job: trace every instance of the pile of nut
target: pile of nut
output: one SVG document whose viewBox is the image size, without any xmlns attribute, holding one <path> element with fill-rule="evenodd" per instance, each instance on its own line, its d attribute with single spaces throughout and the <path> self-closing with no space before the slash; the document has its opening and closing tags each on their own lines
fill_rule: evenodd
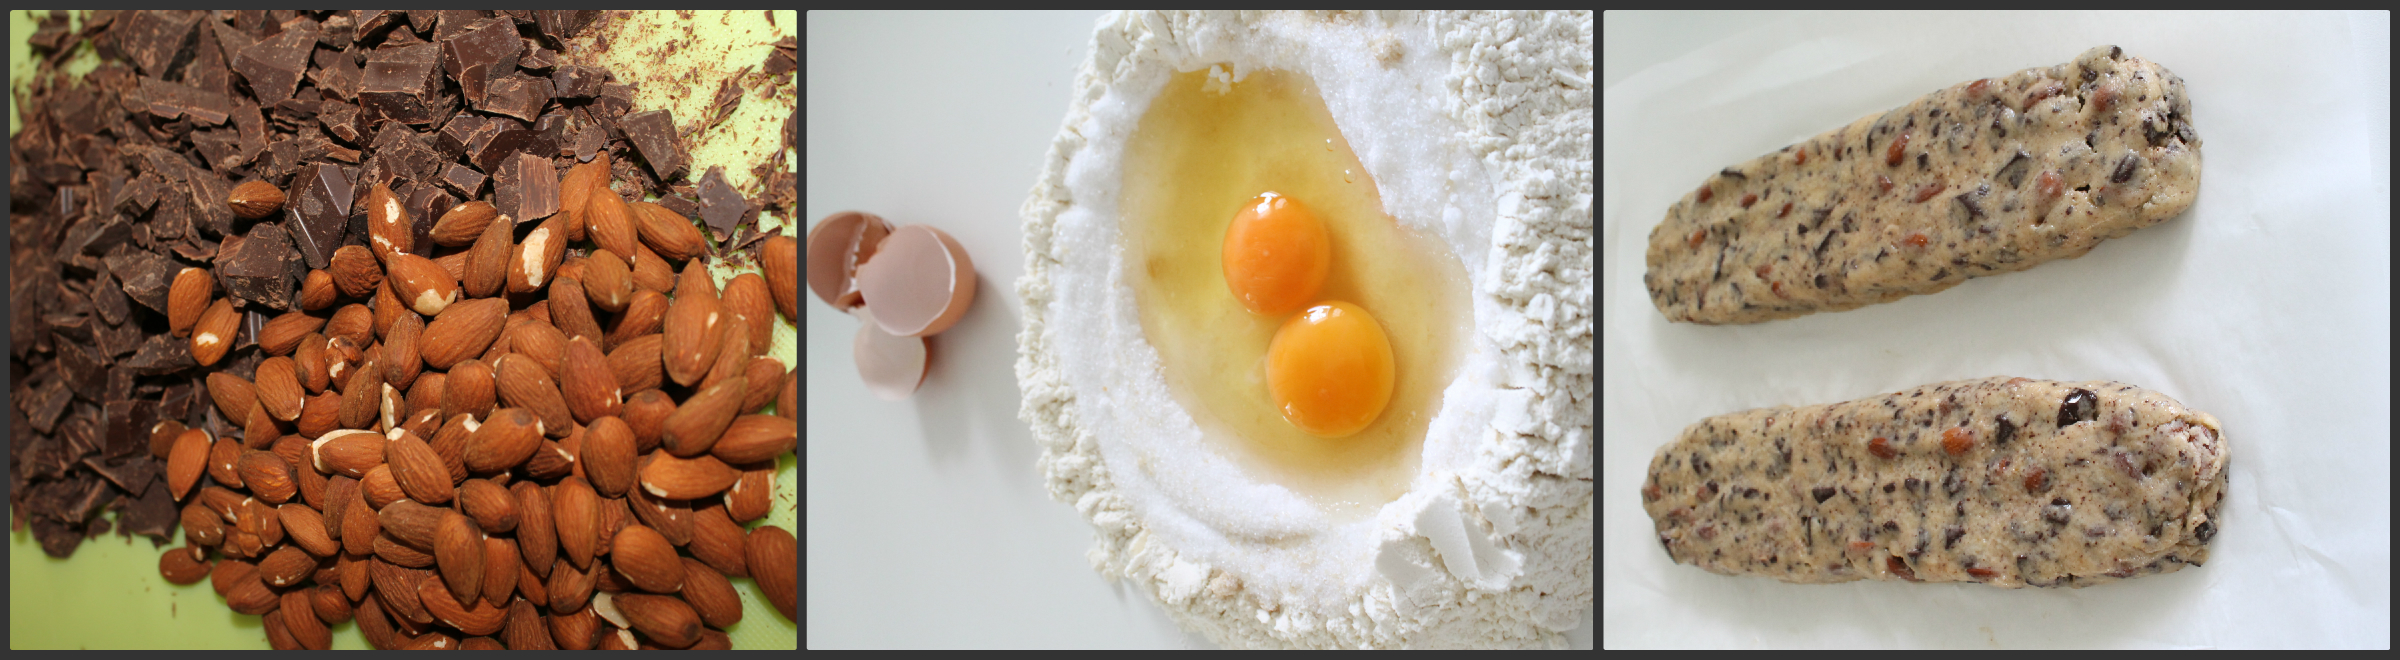
<svg viewBox="0 0 2400 660">
<path fill-rule="evenodd" d="M 744 616 L 730 578 L 749 577 L 785 618 L 797 620 L 797 544 L 791 532 L 771 525 L 744 530 L 772 507 L 776 458 L 797 446 L 797 374 L 766 354 L 778 313 L 797 322 L 798 259 L 793 238 L 772 236 L 758 258 L 765 275 L 743 274 L 718 287 L 703 265 L 708 246 L 691 221 L 645 202 L 626 202 L 607 187 L 609 164 L 606 156 L 571 169 L 562 180 L 561 210 L 516 241 L 513 220 L 477 200 L 443 213 L 429 234 L 436 250 L 413 250 L 411 218 L 388 188 L 378 185 L 365 198 L 370 245 L 343 247 L 303 281 L 301 309 L 274 317 L 254 331 L 261 359 L 251 379 L 222 370 L 206 377 L 207 396 L 240 437 L 220 437 L 168 420 L 151 430 L 152 453 L 164 459 L 187 543 L 160 556 L 160 573 L 178 585 L 208 579 L 234 612 L 262 615 L 268 640 L 275 649 L 329 648 L 331 626 L 350 619 L 376 648 L 730 648 L 724 629 Z M 225 359 L 241 319 L 201 269 L 187 269 L 171 285 L 169 323 L 203 366 Z M 255 180 L 234 190 L 227 203 L 246 217 L 274 213 L 285 195 Z M 568 245 L 588 238 L 597 248 L 569 260 Z"/>
</svg>

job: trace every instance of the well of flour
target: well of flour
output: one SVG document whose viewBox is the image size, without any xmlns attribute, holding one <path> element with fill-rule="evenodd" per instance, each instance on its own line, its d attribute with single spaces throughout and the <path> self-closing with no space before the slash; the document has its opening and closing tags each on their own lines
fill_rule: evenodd
<svg viewBox="0 0 2400 660">
<path fill-rule="evenodd" d="M 1506 647 L 1559 645 L 1591 604 L 1590 21 L 1589 13 L 1305 14 L 1114 13 L 1099 25 L 1070 111 L 1025 209 L 1026 274 L 1017 282 L 1026 315 L 1017 370 L 1025 398 L 1021 413 L 1045 448 L 1041 462 L 1052 497 L 1075 505 L 1095 525 L 1094 567 L 1147 593 L 1183 625 L 1230 647 Z M 1311 81 L 1335 128 L 1390 221 L 1453 261 L 1461 282 L 1442 283 L 1439 266 L 1422 270 L 1464 298 L 1450 318 L 1461 318 L 1447 368 L 1417 400 L 1424 414 L 1385 473 L 1392 488 L 1342 501 L 1309 482 L 1278 478 L 1208 437 L 1152 340 L 1134 274 L 1148 272 L 1134 219 L 1144 205 L 1135 135 L 1152 104 L 1169 98 L 1176 76 L 1224 92 L 1258 81 Z"/>
</svg>

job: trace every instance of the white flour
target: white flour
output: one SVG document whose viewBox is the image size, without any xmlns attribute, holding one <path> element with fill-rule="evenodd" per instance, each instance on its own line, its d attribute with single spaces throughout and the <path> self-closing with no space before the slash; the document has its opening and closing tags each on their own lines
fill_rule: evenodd
<svg viewBox="0 0 2400 660">
<path fill-rule="evenodd" d="M 1045 171 L 1023 208 L 1027 273 L 1016 283 L 1026 314 L 1016 372 L 1025 396 L 1020 414 L 1043 445 L 1042 466 L 1052 498 L 1075 505 L 1095 526 L 1094 568 L 1147 592 L 1181 624 L 1229 647 L 1558 647 L 1592 603 L 1591 14 L 1280 14 L 1216 13 L 1114 13 L 1102 21 Z M 1115 192 L 1123 143 L 1169 74 L 1231 63 L 1211 75 L 1237 81 L 1259 67 L 1307 72 L 1381 193 L 1389 215 L 1451 244 L 1472 280 L 1476 334 L 1428 432 L 1421 467 L 1408 492 L 1365 521 L 1333 522 L 1282 487 L 1256 483 L 1201 446 L 1196 426 L 1166 392 L 1156 351 L 1143 340 L 1119 254 Z"/>
</svg>

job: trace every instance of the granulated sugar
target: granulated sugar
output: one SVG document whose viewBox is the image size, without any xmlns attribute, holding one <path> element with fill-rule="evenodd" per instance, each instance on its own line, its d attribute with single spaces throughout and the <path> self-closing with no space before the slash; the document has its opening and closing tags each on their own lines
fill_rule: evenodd
<svg viewBox="0 0 2400 660">
<path fill-rule="evenodd" d="M 1560 645 L 1591 602 L 1590 14 L 1385 14 L 1119 13 L 1103 20 L 1045 172 L 1024 208 L 1027 272 L 1017 283 L 1026 314 L 1017 373 L 1025 398 L 1021 413 L 1045 448 L 1041 463 L 1053 498 L 1075 505 L 1097 528 L 1090 559 L 1102 574 L 1140 587 L 1185 626 L 1231 647 L 1499 647 Z M 1470 276 L 1475 332 L 1427 433 L 1420 468 L 1407 493 L 1364 519 L 1336 520 L 1281 486 L 1258 483 L 1204 445 L 1199 428 L 1167 391 L 1156 350 L 1147 345 L 1124 272 L 1116 194 L 1124 143 L 1170 74 L 1213 67 L 1211 77 L 1228 83 L 1269 67 L 1312 76 L 1329 111 L 1378 186 L 1387 215 L 1449 243 Z"/>
</svg>

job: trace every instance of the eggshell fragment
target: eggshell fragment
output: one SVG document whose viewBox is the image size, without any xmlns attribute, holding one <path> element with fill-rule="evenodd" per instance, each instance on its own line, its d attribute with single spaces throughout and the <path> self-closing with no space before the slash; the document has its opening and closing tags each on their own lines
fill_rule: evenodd
<svg viewBox="0 0 2400 660">
<path fill-rule="evenodd" d="M 854 281 L 860 265 L 873 255 L 878 244 L 894 230 L 892 224 L 876 215 L 855 211 L 844 211 L 827 216 L 811 229 L 808 238 L 808 281 L 813 294 L 837 309 L 846 311 L 861 304 L 861 295 Z"/>
<path fill-rule="evenodd" d="M 964 248 L 949 234 L 926 225 L 908 225 L 893 231 L 874 252 L 873 257 L 857 268 L 857 287 L 882 330 L 898 336 L 919 337 L 934 335 L 951 327 L 972 303 L 977 283 L 973 266 Z"/>
<path fill-rule="evenodd" d="M 923 338 L 895 336 L 882 330 L 867 307 L 861 306 L 852 310 L 862 323 L 854 342 L 854 356 L 860 375 L 872 393 L 885 400 L 900 400 L 906 398 L 921 385 L 928 363 L 927 340 Z"/>
</svg>

